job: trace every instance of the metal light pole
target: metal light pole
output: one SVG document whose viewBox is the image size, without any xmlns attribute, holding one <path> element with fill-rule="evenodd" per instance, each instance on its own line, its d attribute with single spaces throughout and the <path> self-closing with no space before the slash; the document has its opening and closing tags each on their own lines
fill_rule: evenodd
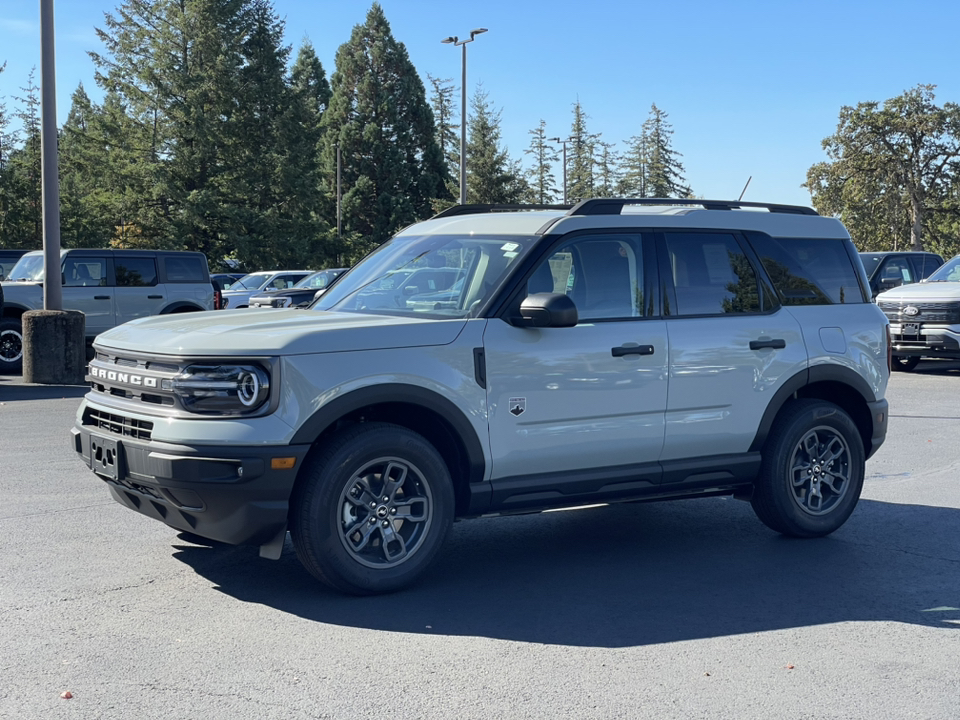
<svg viewBox="0 0 960 720">
<path fill-rule="evenodd" d="M 61 282 L 59 188 L 57 151 L 58 143 L 56 108 L 54 25 L 53 0 L 40 0 L 41 20 L 41 61 L 42 107 L 41 111 L 42 197 L 44 263 L 45 270 L 43 288 L 44 306 L 46 310 L 63 310 Z"/>
<path fill-rule="evenodd" d="M 465 205 L 467 196 L 466 169 L 466 123 L 467 113 L 466 109 L 467 97 L 467 65 L 466 44 L 473 41 L 477 35 L 487 32 L 487 28 L 479 28 L 471 31 L 469 39 L 460 40 L 456 35 L 445 38 L 440 42 L 462 47 L 462 77 L 461 108 L 461 132 L 460 155 L 460 191 L 459 204 Z"/>
<path fill-rule="evenodd" d="M 550 142 L 562 144 L 563 150 L 563 203 L 564 205 L 568 204 L 567 199 L 567 143 L 573 141 L 573 138 L 563 139 L 558 137 L 547 139 L 547 141 Z"/>
</svg>

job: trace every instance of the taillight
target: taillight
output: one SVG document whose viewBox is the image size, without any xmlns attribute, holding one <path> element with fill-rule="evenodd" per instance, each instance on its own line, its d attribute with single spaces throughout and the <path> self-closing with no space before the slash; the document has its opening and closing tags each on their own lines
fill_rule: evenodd
<svg viewBox="0 0 960 720">
<path fill-rule="evenodd" d="M 892 372 L 892 342 L 890 328 L 889 324 L 885 325 L 886 335 L 887 363 L 888 369 L 888 373 Z"/>
</svg>

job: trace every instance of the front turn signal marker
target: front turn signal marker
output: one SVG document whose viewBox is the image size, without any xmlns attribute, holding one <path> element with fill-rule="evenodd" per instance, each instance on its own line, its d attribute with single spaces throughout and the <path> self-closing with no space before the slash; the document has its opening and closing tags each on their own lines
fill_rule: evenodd
<svg viewBox="0 0 960 720">
<path fill-rule="evenodd" d="M 275 470 L 291 469 L 295 466 L 296 458 L 294 457 L 275 457 L 271 459 L 271 468 Z"/>
</svg>

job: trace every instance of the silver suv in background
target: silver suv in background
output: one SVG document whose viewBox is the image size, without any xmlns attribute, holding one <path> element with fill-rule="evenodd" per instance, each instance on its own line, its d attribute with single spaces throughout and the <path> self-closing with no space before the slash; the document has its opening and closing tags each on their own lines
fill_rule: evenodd
<svg viewBox="0 0 960 720">
<path fill-rule="evenodd" d="M 251 273 L 238 280 L 222 293 L 222 309 L 237 309 L 249 307 L 250 298 L 264 291 L 290 289 L 315 271 L 309 270 L 293 270 L 291 271 L 266 271 Z"/>
<path fill-rule="evenodd" d="M 820 537 L 841 528 L 859 501 L 866 460 L 886 438 L 889 324 L 871 298 L 862 265 L 841 222 L 802 207 L 735 202 L 679 200 L 586 200 L 571 208 L 523 210 L 461 205 L 403 230 L 340 278 L 310 309 L 219 313 L 180 320 L 144 319 L 99 336 L 89 371 L 91 389 L 78 410 L 73 436 L 76 451 L 120 504 L 181 530 L 222 542 L 260 544 L 262 557 L 279 558 L 289 529 L 300 562 L 317 578 L 347 593 L 386 592 L 408 585 L 430 565 L 455 519 L 607 503 L 730 495 L 750 502 L 761 521 L 775 531 L 795 537 Z"/>
<path fill-rule="evenodd" d="M 89 343 L 98 334 L 130 320 L 155 315 L 191 312 L 213 309 L 213 288 L 210 282 L 206 257 L 202 253 L 172 251 L 94 249 L 65 249 L 61 251 L 62 295 L 64 309 L 82 311 L 85 316 L 85 333 Z M 0 326 L 0 372 L 20 372 L 22 368 L 22 316 L 24 312 L 43 308 L 44 259 L 42 250 L 24 254 L 11 271 L 8 280 L 3 285 L 5 300 Z"/>
</svg>

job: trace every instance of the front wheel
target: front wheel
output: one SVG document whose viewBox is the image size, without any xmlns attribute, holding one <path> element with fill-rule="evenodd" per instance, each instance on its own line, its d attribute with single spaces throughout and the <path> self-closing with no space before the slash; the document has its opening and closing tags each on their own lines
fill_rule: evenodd
<svg viewBox="0 0 960 720">
<path fill-rule="evenodd" d="M 449 470 L 436 449 L 423 437 L 403 427 L 385 423 L 361 423 L 340 432 L 315 451 L 305 464 L 291 508 L 291 534 L 298 557 L 310 573 L 335 589 L 355 594 L 371 594 L 395 591 L 413 582 L 428 567 L 451 528 L 454 511 L 454 495 Z"/>
<path fill-rule="evenodd" d="M 893 355 L 892 360 L 892 370 L 908 372 L 916 368 L 921 359 L 920 356 L 913 356 Z"/>
<path fill-rule="evenodd" d="M 775 422 L 763 451 L 761 470 L 751 501 L 754 510 L 761 521 L 776 532 L 795 537 L 816 537 L 828 535 L 843 525 L 855 508 L 861 492 L 864 477 L 865 457 L 862 440 L 857 428 L 848 414 L 833 403 L 803 398 L 785 409 Z"/>
<path fill-rule="evenodd" d="M 0 373 L 10 373 L 17 374 L 22 372 L 23 358 L 23 338 L 21 320 L 8 318 L 0 321 Z"/>
</svg>

